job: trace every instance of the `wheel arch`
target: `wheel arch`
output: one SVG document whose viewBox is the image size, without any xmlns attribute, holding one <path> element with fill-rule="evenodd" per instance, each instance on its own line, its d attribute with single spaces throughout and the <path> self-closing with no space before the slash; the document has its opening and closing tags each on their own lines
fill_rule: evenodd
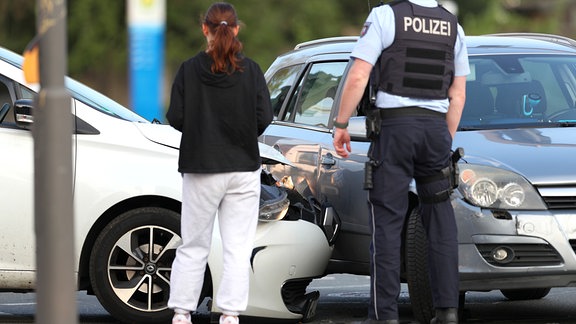
<svg viewBox="0 0 576 324">
<path fill-rule="evenodd" d="M 90 256 L 96 239 L 106 225 L 112 221 L 113 219 L 126 212 L 137 208 L 148 207 L 158 207 L 167 209 L 175 212 L 180 213 L 181 209 L 181 202 L 170 198 L 159 196 L 147 195 L 145 196 L 133 197 L 117 203 L 104 212 L 92 226 L 85 239 L 81 248 L 78 271 L 78 290 L 86 290 L 88 294 L 93 294 L 89 276 L 89 266 Z"/>
</svg>

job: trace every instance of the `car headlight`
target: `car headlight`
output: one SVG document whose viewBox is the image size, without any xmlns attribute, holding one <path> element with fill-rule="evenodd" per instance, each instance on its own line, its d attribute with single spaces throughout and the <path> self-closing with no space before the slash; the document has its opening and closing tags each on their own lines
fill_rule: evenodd
<svg viewBox="0 0 576 324">
<path fill-rule="evenodd" d="M 545 210 L 546 206 L 536 190 L 525 178 L 518 174 L 513 172 L 493 167 L 460 163 L 459 168 L 460 172 L 458 189 L 467 201 L 476 206 L 486 208 L 514 210 Z"/>
<path fill-rule="evenodd" d="M 261 185 L 261 192 L 259 212 L 259 221 L 272 221 L 279 220 L 283 219 L 287 212 L 290 204 L 288 197 L 287 192 L 277 187 L 273 186 L 265 185 Z"/>
</svg>

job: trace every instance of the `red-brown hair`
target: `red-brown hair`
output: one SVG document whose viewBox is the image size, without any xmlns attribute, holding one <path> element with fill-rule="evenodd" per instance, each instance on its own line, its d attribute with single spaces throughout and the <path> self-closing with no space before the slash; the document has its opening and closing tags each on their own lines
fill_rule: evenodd
<svg viewBox="0 0 576 324">
<path fill-rule="evenodd" d="M 243 46 L 234 33 L 233 28 L 237 27 L 239 23 L 235 9 L 232 5 L 224 2 L 217 2 L 210 6 L 204 18 L 203 24 L 207 26 L 210 32 L 213 36 L 213 42 L 209 45 L 207 53 L 212 57 L 213 63 L 211 69 L 213 73 L 226 73 L 230 74 L 236 71 L 243 71 L 240 65 L 241 59 L 241 53 Z"/>
</svg>

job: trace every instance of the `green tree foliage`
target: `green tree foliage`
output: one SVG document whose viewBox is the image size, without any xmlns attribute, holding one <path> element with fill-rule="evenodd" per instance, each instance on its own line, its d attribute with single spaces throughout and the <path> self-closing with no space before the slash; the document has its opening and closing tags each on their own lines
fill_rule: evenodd
<svg viewBox="0 0 576 324">
<path fill-rule="evenodd" d="M 113 0 L 91 0 L 73 1 L 69 0 L 67 10 L 69 69 L 73 74 L 92 73 L 101 73 L 103 67 L 115 69 L 125 67 L 127 59 L 127 53 L 126 14 L 125 1 Z M 1 0 L 0 5 L 0 45 L 19 53 L 23 52 L 26 46 L 36 34 L 36 0 Z"/>
<path fill-rule="evenodd" d="M 569 37 L 576 36 L 575 22 L 572 18 L 576 12 L 576 2 L 572 0 L 517 0 L 513 1 L 491 0 L 457 0 L 461 13 L 459 18 L 468 35 L 476 35 L 493 33 L 526 32 L 557 34 Z"/>
<path fill-rule="evenodd" d="M 344 35 L 358 35 L 370 8 L 379 4 L 380 0 L 241 0 L 229 2 L 235 5 L 240 19 L 243 23 L 239 37 L 244 45 L 246 55 L 254 59 L 265 71 L 277 55 L 291 49 L 298 43 L 317 38 Z M 123 103 L 128 103 L 127 76 L 129 55 L 126 8 L 126 0 L 67 0 L 68 10 L 68 69 L 71 76 L 90 85 Z M 518 0 L 514 1 L 492 0 L 455 0 L 459 7 L 459 19 L 468 35 L 502 32 L 526 32 L 555 33 L 570 37 L 576 32 L 576 20 L 572 19 L 576 11 L 576 2 L 572 0 Z M 166 67 L 166 85 L 170 84 L 173 76 L 180 63 L 204 48 L 205 40 L 201 32 L 201 16 L 214 0 L 166 0 L 167 6 L 165 49 Z M 36 32 L 36 22 L 35 13 L 37 0 L 0 0 L 0 45 L 21 54 Z M 542 10 L 533 10 L 551 2 Z M 518 3 L 527 5 L 523 7 L 513 7 Z"/>
<path fill-rule="evenodd" d="M 26 46 L 34 36 L 36 33 L 36 18 L 35 16 L 36 0 L 0 0 L 0 45 L 17 52 L 22 53 Z"/>
<path fill-rule="evenodd" d="M 264 70 L 278 54 L 293 47 L 296 43 L 320 37 L 328 37 L 341 35 L 344 27 L 348 25 L 342 14 L 342 9 L 338 1 L 330 2 L 323 0 L 308 0 L 304 1 L 284 0 L 244 0 L 240 2 L 232 2 L 242 23 L 239 39 L 244 43 L 244 53 L 259 63 Z M 208 0 L 167 0 L 167 63 L 170 70 L 176 69 L 179 63 L 205 47 L 205 40 L 201 32 L 201 19 L 204 13 L 213 2 Z"/>
<path fill-rule="evenodd" d="M 119 70 L 126 71 L 127 53 L 126 10 L 126 2 L 117 0 L 77 1 L 68 0 L 68 40 L 69 68 L 71 72 L 95 74 L 102 72 L 102 66 L 113 71 Z"/>
<path fill-rule="evenodd" d="M 128 102 L 127 75 L 128 48 L 127 44 L 128 34 L 126 30 L 126 1 L 110 0 L 86 1 L 68 0 L 68 54 L 69 74 L 73 77 L 81 80 L 85 83 L 125 104 Z"/>
</svg>

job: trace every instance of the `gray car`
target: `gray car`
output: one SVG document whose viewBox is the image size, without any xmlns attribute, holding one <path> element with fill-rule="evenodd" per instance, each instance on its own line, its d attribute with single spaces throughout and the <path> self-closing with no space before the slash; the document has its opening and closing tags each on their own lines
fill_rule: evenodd
<svg viewBox="0 0 576 324">
<path fill-rule="evenodd" d="M 576 41 L 559 36 L 538 34 L 499 34 L 467 37 L 471 73 L 467 81 L 467 101 L 453 148 L 463 147 L 465 154 L 459 163 L 459 187 L 451 196 L 458 224 L 461 300 L 463 304 L 466 291 L 482 291 L 499 290 L 509 299 L 537 299 L 546 296 L 552 287 L 566 287 L 576 282 Z M 356 37 L 337 37 L 298 44 L 294 50 L 278 57 L 266 73 L 276 118 L 260 140 L 277 149 L 292 162 L 293 166 L 276 165 L 269 170 L 278 178 L 288 179 L 301 194 L 335 210 L 341 225 L 326 272 L 368 275 L 370 230 L 368 225 L 367 192 L 363 190 L 364 168 L 369 143 L 365 135 L 365 111 L 369 104 L 368 90 L 350 123 L 349 130 L 352 137 L 352 155 L 345 159 L 338 157 L 332 145 L 332 119 L 336 116 L 342 86 L 347 74 L 350 53 L 356 41 Z M 411 203 L 404 234 L 402 280 L 408 284 L 415 317 L 422 322 L 428 322 L 433 315 L 426 271 L 426 242 L 417 212 L 418 196 L 413 185 L 409 194 Z"/>
</svg>

